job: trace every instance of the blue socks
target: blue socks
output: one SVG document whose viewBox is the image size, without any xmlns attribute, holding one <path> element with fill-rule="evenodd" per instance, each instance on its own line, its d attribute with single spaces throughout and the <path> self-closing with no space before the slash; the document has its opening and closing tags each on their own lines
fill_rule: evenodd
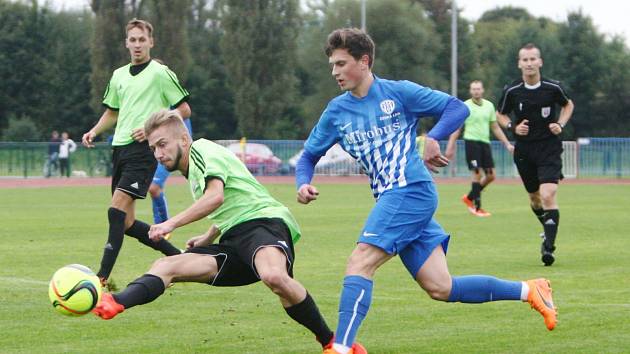
<svg viewBox="0 0 630 354">
<path fill-rule="evenodd" d="M 168 215 L 168 211 L 166 198 L 163 192 L 156 198 L 152 198 L 153 213 L 154 219 L 154 224 L 158 224 L 168 220 L 169 216 Z"/>
<path fill-rule="evenodd" d="M 470 276 L 452 277 L 452 288 L 447 302 L 480 303 L 503 300 L 521 300 L 521 296 L 522 282 L 518 281 L 508 281 L 499 279 L 491 276 L 481 275 L 474 275 Z"/>
<path fill-rule="evenodd" d="M 340 299 L 338 324 L 335 337 L 335 343 L 348 347 L 351 347 L 354 342 L 358 329 L 366 315 L 370 306 L 372 295 L 373 281 L 361 276 L 351 275 L 344 278 L 343 288 Z"/>
</svg>

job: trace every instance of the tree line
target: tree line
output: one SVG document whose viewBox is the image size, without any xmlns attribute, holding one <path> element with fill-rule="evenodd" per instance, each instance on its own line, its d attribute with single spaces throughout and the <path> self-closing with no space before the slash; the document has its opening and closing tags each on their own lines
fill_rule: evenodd
<svg viewBox="0 0 630 354">
<path fill-rule="evenodd" d="M 213 139 L 251 138 L 270 139 L 304 139 L 328 101 L 339 93 L 323 51 L 326 35 L 335 28 L 360 25 L 360 0 L 172 0 L 91 0 L 89 9 L 56 11 L 36 0 L 24 1 L 0 0 L 0 129 L 4 141 L 43 140 L 53 129 L 65 130 L 78 137 L 95 123 L 102 111 L 101 99 L 112 70 L 129 62 L 129 55 L 124 45 L 124 27 L 129 19 L 136 17 L 149 20 L 155 26 L 152 56 L 160 59 L 175 71 L 191 95 L 192 120 L 196 137 L 204 136 Z M 518 49 L 527 42 L 535 42 L 543 52 L 543 76 L 561 81 L 576 104 L 576 111 L 563 138 L 572 139 L 582 136 L 627 136 L 630 128 L 630 52 L 622 37 L 608 37 L 599 32 L 589 16 L 579 11 L 570 13 L 564 23 L 532 15 L 523 8 L 501 7 L 486 12 L 475 23 L 460 17 L 458 21 L 458 97 L 468 98 L 468 82 L 478 79 L 485 83 L 487 98 L 496 103 L 505 85 L 521 75 L 516 65 Z M 368 0 L 366 28 L 377 44 L 374 72 L 382 78 L 406 79 L 450 93 L 450 42 L 451 0 Z M 430 129 L 429 121 L 419 129 Z"/>
</svg>

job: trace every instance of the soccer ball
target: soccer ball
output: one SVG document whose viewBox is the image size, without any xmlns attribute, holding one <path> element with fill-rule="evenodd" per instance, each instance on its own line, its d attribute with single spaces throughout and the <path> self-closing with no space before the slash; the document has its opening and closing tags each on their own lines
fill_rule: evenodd
<svg viewBox="0 0 630 354">
<path fill-rule="evenodd" d="M 100 300 L 102 291 L 99 279 L 90 268 L 77 264 L 71 264 L 61 268 L 54 273 L 49 285 L 49 298 L 54 309 L 61 314 L 69 316 L 80 316 L 88 313 L 97 305 Z"/>
</svg>

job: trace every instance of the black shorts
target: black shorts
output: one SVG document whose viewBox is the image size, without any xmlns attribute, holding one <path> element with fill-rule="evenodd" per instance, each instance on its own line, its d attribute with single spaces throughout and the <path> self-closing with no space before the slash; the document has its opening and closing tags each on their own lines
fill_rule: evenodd
<svg viewBox="0 0 630 354">
<path fill-rule="evenodd" d="M 217 275 L 208 284 L 215 286 L 239 286 L 251 284 L 261 280 L 254 265 L 254 257 L 257 251 L 263 247 L 276 247 L 282 250 L 286 257 L 288 274 L 293 277 L 294 248 L 290 231 L 281 218 L 260 218 L 244 222 L 230 229 L 222 235 L 218 244 L 212 244 L 206 247 L 198 247 L 187 249 L 186 253 L 207 254 L 215 257 L 218 267 Z"/>
<path fill-rule="evenodd" d="M 494 162 L 492 157 L 491 148 L 490 144 L 484 142 L 468 140 L 464 140 L 465 144 L 466 161 L 467 161 L 469 170 L 475 170 L 480 168 L 485 170 L 494 168 Z"/>
<path fill-rule="evenodd" d="M 157 161 L 154 156 L 146 141 L 141 143 L 137 142 L 122 146 L 114 146 L 112 154 L 112 165 L 113 163 L 111 190 L 112 194 L 118 189 L 135 199 L 144 199 L 151 183 L 157 166 Z"/>
<path fill-rule="evenodd" d="M 562 171 L 562 162 L 561 155 L 563 151 L 562 143 L 559 139 L 555 138 L 538 141 L 517 141 L 514 151 L 514 161 L 527 192 L 533 193 L 539 190 L 540 184 L 547 183 L 557 183 L 563 178 Z"/>
</svg>

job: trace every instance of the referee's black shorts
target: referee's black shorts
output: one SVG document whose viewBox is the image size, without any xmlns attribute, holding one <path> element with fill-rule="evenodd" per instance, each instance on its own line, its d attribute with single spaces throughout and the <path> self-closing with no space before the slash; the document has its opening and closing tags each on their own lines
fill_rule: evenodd
<svg viewBox="0 0 630 354">
<path fill-rule="evenodd" d="M 111 190 L 113 195 L 115 190 L 120 190 L 132 197 L 134 199 L 145 199 L 157 166 L 157 162 L 147 142 L 133 142 L 127 145 L 113 147 L 112 160 L 113 165 Z"/>
<path fill-rule="evenodd" d="M 557 183 L 563 178 L 562 171 L 562 161 L 561 157 L 563 150 L 561 141 L 555 137 L 538 141 L 517 141 L 514 150 L 514 161 L 527 192 L 532 193 L 538 191 L 540 184 L 547 183 Z"/>
<path fill-rule="evenodd" d="M 469 170 L 473 170 L 482 169 L 486 170 L 494 168 L 494 162 L 492 157 L 491 148 L 490 144 L 485 142 L 469 140 L 464 140 L 465 144 L 465 148 L 466 158 Z"/>
<path fill-rule="evenodd" d="M 218 267 L 217 275 L 208 284 L 216 286 L 240 286 L 258 282 L 260 278 L 254 264 L 254 258 L 257 251 L 264 247 L 277 247 L 285 254 L 288 275 L 293 276 L 294 249 L 291 234 L 287 226 L 281 218 L 260 218 L 244 222 L 233 227 L 221 236 L 219 243 L 203 247 L 195 247 L 187 250 L 186 253 L 207 254 L 215 257 Z"/>
</svg>

